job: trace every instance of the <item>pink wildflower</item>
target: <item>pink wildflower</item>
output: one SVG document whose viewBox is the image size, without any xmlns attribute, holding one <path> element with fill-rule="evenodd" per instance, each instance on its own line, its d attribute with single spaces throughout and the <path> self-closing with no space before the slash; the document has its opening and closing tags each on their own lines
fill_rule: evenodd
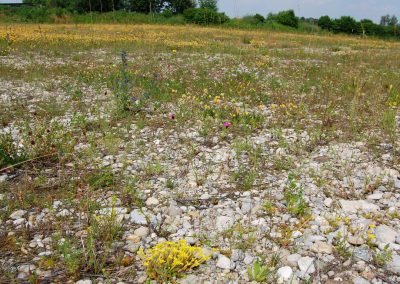
<svg viewBox="0 0 400 284">
<path fill-rule="evenodd" d="M 175 117 L 174 113 L 170 112 L 168 116 L 170 118 L 168 119 L 174 120 L 175 118 Z"/>
<path fill-rule="evenodd" d="M 231 125 L 232 127 L 232 123 L 228 122 L 224 122 L 223 126 L 226 128 L 230 127 Z"/>
</svg>

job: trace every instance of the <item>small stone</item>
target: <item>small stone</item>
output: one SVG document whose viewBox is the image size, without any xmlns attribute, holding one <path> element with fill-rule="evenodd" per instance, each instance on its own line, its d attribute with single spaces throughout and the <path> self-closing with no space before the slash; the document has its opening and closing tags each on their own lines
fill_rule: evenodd
<svg viewBox="0 0 400 284">
<path fill-rule="evenodd" d="M 145 237 L 149 235 L 149 229 L 146 227 L 141 227 L 137 229 L 134 232 L 135 235 L 141 238 Z"/>
<path fill-rule="evenodd" d="M 311 249 L 313 252 L 320 253 L 332 254 L 332 246 L 329 244 L 325 242 L 323 242 L 317 241 L 316 243 L 312 245 Z"/>
<path fill-rule="evenodd" d="M 277 270 L 278 282 L 283 283 L 291 279 L 293 274 L 293 272 L 292 268 L 288 266 L 283 266 L 285 267 L 282 267 Z"/>
<path fill-rule="evenodd" d="M 383 197 L 383 193 L 379 192 L 375 192 L 377 193 L 374 193 L 368 196 L 367 197 L 368 200 L 379 200 Z"/>
<path fill-rule="evenodd" d="M 226 270 L 230 270 L 231 266 L 231 260 L 227 257 L 221 254 L 219 254 L 218 259 L 216 266 L 219 268 Z"/>
<path fill-rule="evenodd" d="M 18 271 L 21 272 L 28 274 L 29 274 L 35 270 L 36 268 L 36 266 L 32 264 L 25 264 L 18 266 Z"/>
<path fill-rule="evenodd" d="M 314 258 L 312 258 L 307 256 L 305 257 L 301 257 L 298 261 L 297 263 L 300 270 L 305 273 L 310 274 L 314 273 L 315 271 L 314 262 Z"/>
<path fill-rule="evenodd" d="M 346 260 L 343 264 L 343 267 L 347 267 L 351 265 L 351 259 Z"/>
<path fill-rule="evenodd" d="M 20 272 L 17 276 L 18 279 L 24 279 L 28 277 L 28 274 L 23 272 Z"/>
<path fill-rule="evenodd" d="M 201 282 L 198 276 L 194 275 L 189 275 L 181 279 L 179 279 L 177 283 L 182 284 L 186 284 L 201 283 Z"/>
<path fill-rule="evenodd" d="M 220 232 L 230 228 L 233 225 L 234 221 L 231 217 L 223 216 L 218 216 L 216 220 L 216 229 Z"/>
<path fill-rule="evenodd" d="M 20 219 L 28 212 L 24 210 L 18 210 L 14 212 L 10 215 L 10 218 L 14 220 Z"/>
<path fill-rule="evenodd" d="M 300 231 L 294 231 L 292 234 L 292 238 L 297 238 L 303 235 Z"/>
<path fill-rule="evenodd" d="M 329 208 L 332 206 L 333 202 L 332 198 L 326 198 L 324 201 L 324 205 Z"/>
<path fill-rule="evenodd" d="M 182 214 L 182 209 L 176 206 L 171 205 L 167 210 L 167 215 L 171 216 L 169 217 L 174 217 L 178 216 Z"/>
<path fill-rule="evenodd" d="M 396 238 L 399 234 L 393 229 L 390 227 L 386 225 L 379 225 L 375 230 L 375 234 L 377 242 L 386 243 L 384 244 L 391 243 L 395 243 L 396 239 Z"/>
<path fill-rule="evenodd" d="M 147 224 L 147 221 L 145 216 L 139 209 L 135 209 L 130 213 L 130 217 L 133 223 L 141 225 L 143 225 Z"/>
<path fill-rule="evenodd" d="M 286 257 L 286 262 L 284 263 L 292 267 L 296 267 L 299 259 L 301 258 L 301 255 L 299 254 L 291 254 Z"/>
<path fill-rule="evenodd" d="M 400 189 L 400 177 L 398 178 L 396 178 L 394 184 L 394 185 L 396 189 Z"/>
<path fill-rule="evenodd" d="M 136 235 L 129 235 L 126 240 L 129 242 L 136 243 L 140 242 L 140 237 Z"/>
<path fill-rule="evenodd" d="M 371 253 L 370 255 L 369 248 L 366 246 L 362 246 L 358 247 L 355 247 L 352 255 L 354 260 L 361 260 L 367 262 L 369 262 L 372 258 Z"/>
<path fill-rule="evenodd" d="M 393 254 L 392 259 L 387 265 L 386 268 L 390 271 L 399 275 L 400 275 L 400 256 L 396 254 Z"/>
<path fill-rule="evenodd" d="M 357 213 L 360 211 L 368 212 L 379 211 L 380 207 L 372 203 L 370 203 L 364 200 L 340 200 L 339 202 L 343 210 L 348 213 Z"/>
<path fill-rule="evenodd" d="M 5 182 L 8 178 L 8 177 L 5 173 L 4 175 L 0 175 L 0 183 Z"/>
<path fill-rule="evenodd" d="M 139 249 L 140 248 L 140 244 L 139 243 L 129 242 L 124 246 L 124 250 L 128 251 L 132 253 L 136 253 Z"/>
<path fill-rule="evenodd" d="M 254 258 L 253 256 L 247 253 L 245 253 L 245 256 L 243 262 L 247 265 L 249 265 L 253 262 Z"/>
<path fill-rule="evenodd" d="M 159 204 L 159 200 L 153 197 L 151 197 L 147 199 L 145 203 L 146 205 L 150 207 L 154 207 L 158 205 Z"/>
<path fill-rule="evenodd" d="M 74 283 L 77 284 L 92 284 L 92 281 L 88 279 L 84 279 L 86 280 L 80 280 Z"/>
<path fill-rule="evenodd" d="M 353 279 L 353 284 L 369 284 L 371 283 L 367 280 L 361 277 L 355 277 L 357 278 Z"/>
<path fill-rule="evenodd" d="M 356 236 L 348 235 L 347 241 L 351 244 L 354 245 L 360 245 L 365 244 L 365 240 L 361 237 L 360 236 Z"/>
</svg>

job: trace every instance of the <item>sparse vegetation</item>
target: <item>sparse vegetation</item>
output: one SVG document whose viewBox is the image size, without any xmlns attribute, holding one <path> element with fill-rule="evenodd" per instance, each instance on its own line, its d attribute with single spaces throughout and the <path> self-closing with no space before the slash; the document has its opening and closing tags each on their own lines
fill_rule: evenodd
<svg viewBox="0 0 400 284">
<path fill-rule="evenodd" d="M 112 10 L 108 13 L 74 14 L 57 24 L 0 23 L 0 50 L 10 46 L 0 59 L 0 282 L 13 283 L 18 276 L 21 281 L 61 283 L 89 279 L 95 282 L 152 282 L 176 282 L 187 275 L 187 282 L 200 283 L 211 279 L 219 283 L 254 281 L 277 284 L 279 272 L 290 274 L 289 281 L 331 280 L 331 275 L 351 281 L 365 271 L 373 271 L 378 282 L 397 283 L 398 279 L 390 265 L 399 258 L 395 250 L 399 229 L 398 199 L 399 177 L 399 42 L 315 31 L 320 35 L 292 32 L 296 30 L 261 15 L 226 21 L 228 29 L 212 26 L 170 26 L 155 24 L 161 21 L 185 21 L 176 8 L 170 7 L 157 14 L 144 15 Z M 391 247 L 382 250 L 382 233 L 390 232 L 392 227 Z M 360 273 L 356 259 L 361 255 L 366 268 Z M 89 23 L 93 16 L 93 24 L 67 24 L 68 20 Z M 31 15 L 33 21 L 38 17 L 51 17 L 51 13 Z M 305 19 L 299 19 L 297 32 L 304 28 Z M 334 266 L 320 264 L 331 259 Z M 135 24 L 134 18 L 139 16 L 141 24 Z M 243 31 L 241 24 L 251 27 Z M 339 230 L 343 235 L 334 237 Z"/>
</svg>

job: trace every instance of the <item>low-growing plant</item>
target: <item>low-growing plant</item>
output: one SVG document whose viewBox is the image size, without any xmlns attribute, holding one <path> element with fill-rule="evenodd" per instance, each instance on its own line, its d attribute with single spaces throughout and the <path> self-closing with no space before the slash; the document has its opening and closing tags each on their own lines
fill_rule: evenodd
<svg viewBox="0 0 400 284">
<path fill-rule="evenodd" d="M 251 281 L 255 281 L 261 283 L 263 283 L 269 280 L 270 280 L 273 275 L 273 271 L 271 269 L 268 265 L 262 265 L 259 260 L 256 260 L 250 268 L 249 266 L 247 271 L 249 278 Z"/>
<path fill-rule="evenodd" d="M 300 186 L 296 180 L 296 175 L 293 173 L 289 173 L 288 178 L 287 184 L 284 193 L 284 198 L 286 202 L 288 211 L 293 214 L 297 216 L 303 216 L 307 214 L 309 210 L 308 206 L 305 201 L 303 195 L 304 190 L 301 185 Z"/>
<path fill-rule="evenodd" d="M 186 240 L 180 240 L 177 242 L 170 242 L 168 241 L 159 243 L 154 247 L 150 249 L 145 253 L 143 249 L 139 250 L 138 255 L 143 261 L 148 277 L 159 282 L 170 282 L 183 276 L 185 272 L 197 267 L 208 260 L 210 256 L 205 255 L 201 247 L 193 247 L 187 244 Z"/>
<path fill-rule="evenodd" d="M 346 259 L 350 258 L 352 256 L 352 252 L 350 251 L 349 247 L 345 238 L 339 233 L 336 238 L 337 240 L 334 244 L 334 250 L 337 254 Z"/>
<path fill-rule="evenodd" d="M 111 77 L 111 88 L 114 94 L 114 98 L 116 106 L 116 112 L 118 115 L 122 115 L 126 112 L 132 109 L 138 102 L 138 98 L 136 98 L 132 95 L 133 89 L 133 79 L 131 75 L 128 71 L 128 60 L 126 51 L 122 50 L 121 53 L 121 63 L 119 71 Z"/>
<path fill-rule="evenodd" d="M 23 149 L 19 149 L 16 144 L 11 134 L 12 133 L 2 133 L 4 134 L 0 134 L 0 169 L 10 165 L 14 165 L 26 160 L 27 156 Z"/>
<path fill-rule="evenodd" d="M 373 255 L 373 260 L 376 265 L 380 267 L 382 267 L 384 266 L 391 261 L 392 261 L 393 255 L 392 251 L 389 247 L 389 244 L 386 244 L 382 251 L 376 250 L 375 253 Z"/>
<path fill-rule="evenodd" d="M 82 249 L 78 247 L 76 243 L 69 239 L 60 239 L 56 241 L 57 243 L 57 252 L 60 254 L 63 261 L 69 274 L 74 275 L 78 272 L 82 265 L 83 257 L 84 253 Z"/>
<path fill-rule="evenodd" d="M 0 56 L 7 56 L 11 53 L 12 47 L 14 41 L 12 35 L 9 33 L 7 33 L 4 37 L 0 38 Z"/>
</svg>

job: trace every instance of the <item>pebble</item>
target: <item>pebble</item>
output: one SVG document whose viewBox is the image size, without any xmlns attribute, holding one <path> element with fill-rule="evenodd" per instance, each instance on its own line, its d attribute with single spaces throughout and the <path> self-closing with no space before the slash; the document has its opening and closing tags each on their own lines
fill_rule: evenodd
<svg viewBox="0 0 400 284">
<path fill-rule="evenodd" d="M 77 284 L 92 284 L 92 281 L 88 279 L 84 279 L 86 280 L 80 280 L 74 283 Z"/>
<path fill-rule="evenodd" d="M 310 274 L 314 273 L 315 272 L 314 259 L 314 258 L 306 256 L 307 257 L 301 257 L 298 261 L 297 263 L 300 270 L 305 273 Z"/>
<path fill-rule="evenodd" d="M 386 266 L 386 268 L 390 271 L 397 274 L 398 275 L 400 275 L 400 255 L 394 254 L 392 255 L 392 259 Z"/>
<path fill-rule="evenodd" d="M 333 199 L 331 198 L 326 198 L 324 201 L 324 205 L 329 208 L 331 207 L 333 203 Z"/>
<path fill-rule="evenodd" d="M 130 218 L 132 222 L 136 224 L 143 225 L 147 224 L 147 221 L 145 215 L 138 209 L 134 209 L 130 214 Z"/>
<path fill-rule="evenodd" d="M 369 248 L 366 246 L 359 246 L 361 247 L 356 247 L 353 249 L 353 253 L 352 255 L 353 259 L 358 260 L 362 260 L 366 262 L 369 262 L 372 258 L 370 251 L 369 253 Z"/>
<path fill-rule="evenodd" d="M 286 257 L 286 264 L 292 267 L 296 267 L 298 265 L 298 261 L 301 257 L 301 255 L 299 254 L 291 254 Z"/>
<path fill-rule="evenodd" d="M 134 235 L 135 235 L 141 238 L 145 237 L 149 235 L 149 228 L 145 227 L 141 227 L 139 228 L 134 231 Z"/>
<path fill-rule="evenodd" d="M 293 274 L 293 272 L 292 268 L 288 266 L 283 266 L 285 267 L 282 267 L 277 270 L 278 282 L 279 283 L 283 283 L 291 279 Z"/>
<path fill-rule="evenodd" d="M 175 217 L 181 215 L 183 211 L 182 209 L 176 206 L 171 205 L 168 209 L 167 211 L 167 215 L 169 215 L 171 217 Z"/>
<path fill-rule="evenodd" d="M 313 252 L 320 253 L 332 254 L 332 250 L 333 250 L 331 245 L 325 242 L 323 242 L 317 241 L 316 243 L 312 245 L 311 249 Z"/>
<path fill-rule="evenodd" d="M 347 200 L 339 200 L 339 202 L 343 210 L 347 213 L 357 213 L 360 211 L 368 212 L 372 212 L 379 211 L 380 207 L 372 203 L 370 203 L 364 200 L 357 200 L 353 201 Z"/>
<path fill-rule="evenodd" d="M 16 220 L 19 219 L 20 219 L 28 212 L 24 210 L 16 210 L 18 211 L 14 211 L 10 216 L 10 219 Z"/>
<path fill-rule="evenodd" d="M 29 274 L 29 273 L 34 271 L 36 268 L 36 266 L 32 264 L 25 264 L 18 266 L 18 271 L 24 273 Z"/>
<path fill-rule="evenodd" d="M 358 245 L 356 246 L 360 245 L 365 244 L 365 239 L 360 236 L 355 236 L 349 235 L 347 239 L 348 242 L 353 245 Z"/>
<path fill-rule="evenodd" d="M 231 217 L 225 216 L 218 216 L 216 220 L 216 229 L 220 232 L 230 228 L 233 225 L 234 221 Z"/>
<path fill-rule="evenodd" d="M 383 193 L 379 192 L 372 194 L 368 196 L 367 197 L 368 200 L 379 200 L 383 197 Z"/>
<path fill-rule="evenodd" d="M 398 236 L 399 236 L 398 232 L 386 225 L 380 225 L 377 227 L 376 228 L 374 233 L 376 237 L 376 241 L 379 242 L 387 244 L 388 243 L 395 243 L 397 235 Z"/>
<path fill-rule="evenodd" d="M 357 278 L 353 279 L 353 284 L 370 284 L 370 282 L 364 278 L 360 277 L 355 277 Z"/>
<path fill-rule="evenodd" d="M 146 203 L 146 205 L 150 207 L 154 207 L 158 205 L 159 204 L 159 200 L 157 198 L 151 197 L 147 199 L 145 203 Z"/>
<path fill-rule="evenodd" d="M 227 257 L 219 253 L 218 258 L 216 265 L 219 268 L 226 270 L 230 270 L 231 266 L 231 260 Z"/>
</svg>

